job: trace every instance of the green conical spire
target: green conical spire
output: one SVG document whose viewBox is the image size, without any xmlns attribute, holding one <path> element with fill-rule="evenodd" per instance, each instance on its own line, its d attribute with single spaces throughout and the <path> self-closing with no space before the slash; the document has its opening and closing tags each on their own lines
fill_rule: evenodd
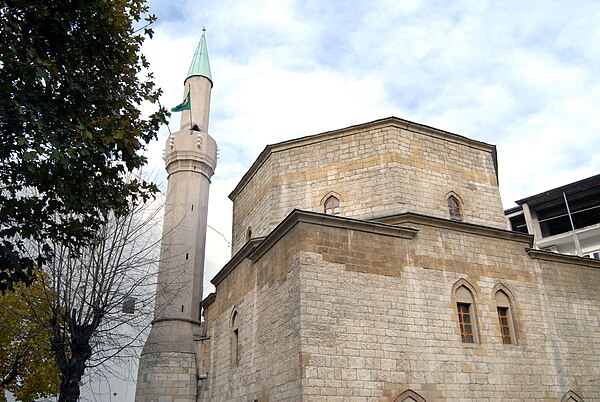
<svg viewBox="0 0 600 402">
<path fill-rule="evenodd" d="M 211 87 L 213 84 L 207 49 L 206 41 L 204 31 L 205 33 L 205 29 L 203 29 L 203 33 L 197 47 L 191 64 L 187 75 L 186 79 L 192 76 L 202 76 L 207 78 L 211 83 Z"/>
</svg>

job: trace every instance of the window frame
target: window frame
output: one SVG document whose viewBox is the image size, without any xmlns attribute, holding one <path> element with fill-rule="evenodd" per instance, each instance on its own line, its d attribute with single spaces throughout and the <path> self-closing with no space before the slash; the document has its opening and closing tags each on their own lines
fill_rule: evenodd
<svg viewBox="0 0 600 402">
<path fill-rule="evenodd" d="M 122 313 L 131 315 L 136 313 L 136 308 L 135 308 L 137 300 L 137 298 L 130 296 L 128 296 L 122 299 L 122 307 L 121 311 Z"/>
<path fill-rule="evenodd" d="M 453 320 L 457 322 L 455 333 L 460 336 L 461 343 L 468 346 L 480 344 L 479 324 L 478 311 L 476 299 L 477 293 L 475 289 L 469 282 L 464 279 L 460 279 L 452 286 Z M 464 313 L 459 310 L 464 305 L 468 306 L 468 315 L 470 322 L 467 323 L 470 326 L 472 338 L 472 343 L 466 336 L 470 335 L 464 330 L 465 326 L 465 322 L 463 322 Z"/>
<path fill-rule="evenodd" d="M 492 294 L 496 311 L 498 315 L 498 329 L 500 333 L 500 340 L 503 345 L 517 345 L 518 341 L 517 333 L 517 329 L 514 312 L 515 312 L 515 307 L 514 298 L 508 288 L 502 284 L 498 284 L 493 289 Z M 500 315 L 500 309 L 505 309 L 505 314 L 506 324 L 502 324 L 502 319 Z M 504 328 L 508 328 L 508 337 L 511 342 L 506 342 L 505 332 Z"/>
<path fill-rule="evenodd" d="M 510 324 L 510 316 L 509 307 L 505 307 L 497 306 L 498 317 L 499 321 L 500 332 L 503 345 L 504 344 L 512 344 L 512 332 Z"/>
<path fill-rule="evenodd" d="M 418 402 L 426 402 L 426 400 L 420 395 L 414 391 L 410 389 L 407 390 L 403 392 L 394 399 L 394 402 L 407 402 L 413 400 L 411 401 Z"/>
<path fill-rule="evenodd" d="M 458 316 L 461 339 L 462 343 L 475 343 L 474 328 L 472 316 L 472 304 L 468 303 L 461 302 L 457 302 L 457 312 Z M 469 337 L 471 338 L 469 341 Z"/>
<path fill-rule="evenodd" d="M 333 195 L 329 195 L 325 201 L 324 203 L 324 207 L 323 209 L 325 214 L 333 216 L 337 216 L 341 214 L 341 203 L 339 198 Z M 329 205 L 331 201 L 332 205 L 330 207 Z M 337 206 L 336 204 L 337 201 Z"/>
<path fill-rule="evenodd" d="M 234 308 L 232 312 L 230 321 L 231 331 L 231 366 L 239 366 L 241 356 L 241 352 L 239 332 L 239 314 L 238 310 Z"/>
<path fill-rule="evenodd" d="M 450 216 L 450 220 L 458 222 L 462 222 L 464 216 L 463 211 L 462 204 L 458 196 L 452 193 L 447 196 L 446 200 L 449 214 Z"/>
</svg>

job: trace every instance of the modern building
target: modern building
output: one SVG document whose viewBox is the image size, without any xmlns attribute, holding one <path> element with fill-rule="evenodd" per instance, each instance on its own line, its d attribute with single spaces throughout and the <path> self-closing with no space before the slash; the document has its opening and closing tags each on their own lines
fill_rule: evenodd
<svg viewBox="0 0 600 402">
<path fill-rule="evenodd" d="M 205 125 L 193 130 L 195 121 L 207 121 L 207 109 L 198 112 L 194 92 L 204 88 L 204 97 L 209 96 L 212 78 L 203 69 L 185 89 L 192 92 L 191 115 L 167 144 L 166 160 L 169 179 L 165 232 L 159 277 L 159 296 L 152 331 L 141 358 L 136 397 L 138 402 L 229 401 L 383 401 L 394 402 L 507 401 L 600 401 L 600 260 L 534 249 L 534 235 L 507 229 L 498 186 L 498 170 L 495 146 L 439 129 L 393 117 L 266 146 L 230 195 L 233 205 L 233 257 L 212 280 L 216 290 L 200 302 L 203 238 L 197 235 L 206 225 L 206 204 L 202 202 L 214 167 L 214 141 L 207 136 Z M 167 218 L 171 209 L 179 219 Z"/>
<path fill-rule="evenodd" d="M 534 238 L 534 244 L 536 248 L 549 251 L 600 259 L 600 174 L 573 183 L 546 191 L 517 201 L 518 206 L 505 211 L 511 230 L 532 234 Z"/>
</svg>

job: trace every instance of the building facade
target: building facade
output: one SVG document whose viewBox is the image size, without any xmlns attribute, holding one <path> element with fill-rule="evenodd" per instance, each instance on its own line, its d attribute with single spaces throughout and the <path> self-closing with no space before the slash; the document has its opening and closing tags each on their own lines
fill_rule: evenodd
<svg viewBox="0 0 600 402">
<path fill-rule="evenodd" d="M 505 211 L 506 216 L 509 220 L 509 229 L 534 235 L 534 243 L 537 248 L 560 253 L 583 256 L 591 258 L 600 259 L 600 174 L 591 177 L 537 194 L 517 201 L 518 206 Z"/>
<path fill-rule="evenodd" d="M 524 401 L 600 400 L 600 261 L 532 249 L 534 236 L 507 230 L 498 190 L 495 146 L 396 118 L 390 118 L 266 147 L 231 195 L 234 206 L 234 257 L 213 280 L 217 292 L 204 299 L 205 339 L 200 341 L 201 377 L 199 396 L 201 401 Z"/>
<path fill-rule="evenodd" d="M 162 344 L 175 338 L 185 343 L 185 359 L 175 347 L 144 351 L 158 359 L 141 361 L 136 400 L 164 402 L 203 401 L 349 401 L 430 402 L 473 401 L 600 401 L 600 261 L 534 249 L 534 236 L 508 229 L 498 190 L 496 150 L 494 146 L 431 127 L 392 117 L 267 146 L 230 195 L 233 205 L 233 257 L 211 281 L 217 290 L 202 300 L 202 325 L 193 317 L 179 317 L 180 296 L 171 294 L 173 305 L 160 308 L 173 313 L 167 317 L 155 313 L 155 326 L 164 329 L 150 344 Z M 180 331 L 179 322 L 192 325 L 192 331 Z M 182 261 L 185 249 L 170 256 Z M 169 177 L 169 191 L 180 195 Z M 186 265 L 197 276 L 198 264 Z"/>
</svg>

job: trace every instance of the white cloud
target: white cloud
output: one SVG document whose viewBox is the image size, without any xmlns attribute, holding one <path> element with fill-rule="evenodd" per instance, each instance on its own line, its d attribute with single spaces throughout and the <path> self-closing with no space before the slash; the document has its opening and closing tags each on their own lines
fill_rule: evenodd
<svg viewBox="0 0 600 402">
<path fill-rule="evenodd" d="M 170 107 L 182 101 L 184 79 L 203 25 L 207 27 L 207 38 L 214 83 L 209 131 L 221 148 L 221 157 L 211 188 L 209 223 L 229 237 L 232 206 L 226 197 L 266 144 L 330 130 L 394 115 L 491 143 L 498 146 L 501 192 L 507 208 L 514 200 L 600 172 L 600 154 L 595 150 L 600 124 L 595 112 L 600 108 L 599 50 L 596 44 L 600 39 L 600 4 L 589 2 L 568 3 L 553 1 L 543 3 L 481 1 L 477 2 L 367 1 L 227 1 L 197 5 L 197 1 L 155 2 L 158 19 L 155 38 L 144 46 L 159 85 L 164 89 L 163 104 Z M 168 131 L 163 128 L 159 142 L 151 145 L 148 154 L 154 166 L 162 167 L 161 153 Z M 172 116 L 171 131 L 178 128 L 179 116 Z"/>
</svg>

